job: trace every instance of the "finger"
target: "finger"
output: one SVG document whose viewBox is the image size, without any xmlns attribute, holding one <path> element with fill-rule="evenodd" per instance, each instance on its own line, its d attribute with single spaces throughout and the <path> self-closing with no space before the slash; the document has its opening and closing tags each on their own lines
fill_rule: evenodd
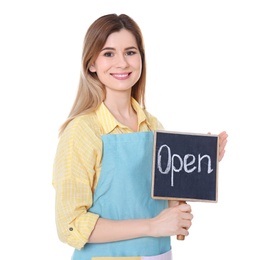
<svg viewBox="0 0 268 260">
<path fill-rule="evenodd" d="M 219 148 L 218 161 L 221 161 L 223 159 L 225 152 L 225 147 L 227 143 L 228 133 L 227 135 L 226 131 L 221 132 L 218 136 L 219 136 Z"/>
<path fill-rule="evenodd" d="M 184 229 L 189 230 L 192 225 L 192 224 L 191 220 L 182 220 L 180 223 L 181 227 Z"/>
<path fill-rule="evenodd" d="M 222 143 L 226 141 L 228 137 L 228 133 L 227 135 L 226 131 L 221 132 L 218 136 L 219 136 L 219 142 Z"/>
<path fill-rule="evenodd" d="M 218 158 L 219 163 L 223 158 L 225 154 L 225 150 L 221 152 L 220 151 Z"/>
<path fill-rule="evenodd" d="M 179 201 L 170 200 L 168 203 L 169 203 L 169 207 L 174 207 L 179 205 Z"/>
<path fill-rule="evenodd" d="M 179 210 L 182 212 L 188 213 L 187 214 L 192 212 L 191 206 L 188 204 L 182 204 L 178 206 Z"/>
<path fill-rule="evenodd" d="M 224 146 L 219 147 L 218 161 L 219 160 L 220 162 L 223 158 L 225 154 L 225 146 L 227 144 L 224 144 Z"/>
</svg>

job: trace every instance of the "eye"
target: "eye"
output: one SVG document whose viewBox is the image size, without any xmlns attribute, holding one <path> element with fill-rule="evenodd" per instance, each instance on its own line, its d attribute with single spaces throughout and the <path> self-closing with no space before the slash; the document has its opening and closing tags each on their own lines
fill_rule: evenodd
<svg viewBox="0 0 268 260">
<path fill-rule="evenodd" d="M 106 57 L 113 57 L 114 56 L 112 52 L 105 52 L 104 55 Z"/>
<path fill-rule="evenodd" d="M 129 51 L 125 54 L 128 56 L 131 56 L 136 54 L 138 52 L 134 51 Z"/>
</svg>

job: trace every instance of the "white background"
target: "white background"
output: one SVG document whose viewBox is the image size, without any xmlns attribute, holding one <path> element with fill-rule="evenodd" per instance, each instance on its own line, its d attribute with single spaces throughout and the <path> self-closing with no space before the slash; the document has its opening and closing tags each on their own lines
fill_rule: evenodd
<svg viewBox="0 0 268 260">
<path fill-rule="evenodd" d="M 77 90 L 83 39 L 88 26 L 99 16 L 109 13 L 126 13 L 135 19 L 143 30 L 147 57 L 148 75 L 146 100 L 148 110 L 160 120 L 168 130 L 218 134 L 225 129 L 229 135 L 226 156 L 220 164 L 219 199 L 218 203 L 191 202 L 194 218 L 189 236 L 183 241 L 172 240 L 174 259 L 264 259 L 268 259 L 267 242 L 268 224 L 267 193 L 268 131 L 267 125 L 268 47 L 268 12 L 267 1 L 240 1 L 236 0 L 148 1 L 102 0 L 90 1 L 0 1 L 0 53 L 1 165 L 0 197 L 1 201 L 1 259 L 54 259 L 70 259 L 73 249 L 58 240 L 54 219 L 54 190 L 51 184 L 53 161 L 57 144 L 57 131 L 69 112 Z"/>
</svg>

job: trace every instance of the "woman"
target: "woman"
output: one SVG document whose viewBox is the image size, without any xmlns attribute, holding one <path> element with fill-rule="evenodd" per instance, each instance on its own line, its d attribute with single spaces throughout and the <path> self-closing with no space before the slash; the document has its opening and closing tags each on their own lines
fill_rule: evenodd
<svg viewBox="0 0 268 260">
<path fill-rule="evenodd" d="M 75 248 L 73 256 L 73 260 L 128 259 L 142 259 L 171 260 L 171 254 L 170 235 L 182 235 L 187 236 L 193 216 L 190 205 L 186 204 L 180 205 L 176 202 L 172 202 L 168 208 L 168 201 L 160 200 L 153 200 L 150 195 L 151 183 L 151 173 L 153 138 L 153 131 L 162 128 L 160 122 L 146 110 L 144 100 L 145 92 L 146 66 L 143 40 L 141 32 L 137 24 L 127 15 L 108 14 L 99 18 L 89 27 L 84 40 L 81 75 L 76 99 L 69 116 L 60 131 L 60 138 L 54 164 L 53 184 L 56 191 L 56 221 L 59 239 Z M 220 135 L 220 149 L 219 160 L 223 157 L 227 138 L 227 134 L 223 131 Z"/>
</svg>

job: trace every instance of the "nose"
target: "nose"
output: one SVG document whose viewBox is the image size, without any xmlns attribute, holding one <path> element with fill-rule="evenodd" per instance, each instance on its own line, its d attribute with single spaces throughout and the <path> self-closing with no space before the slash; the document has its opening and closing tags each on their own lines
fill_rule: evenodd
<svg viewBox="0 0 268 260">
<path fill-rule="evenodd" d="M 117 56 L 116 65 L 118 68 L 124 68 L 128 67 L 128 63 L 127 58 L 124 54 L 120 54 Z"/>
</svg>

